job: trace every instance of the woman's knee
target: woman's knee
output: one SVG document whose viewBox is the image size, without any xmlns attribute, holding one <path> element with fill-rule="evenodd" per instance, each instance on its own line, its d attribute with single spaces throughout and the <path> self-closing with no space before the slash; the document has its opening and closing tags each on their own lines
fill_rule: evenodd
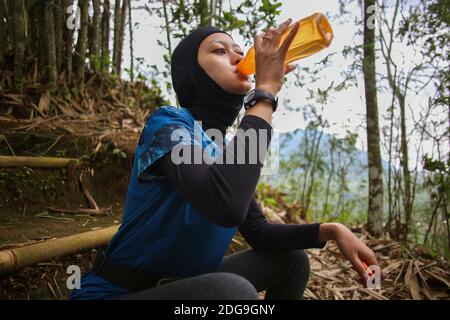
<svg viewBox="0 0 450 320">
<path fill-rule="evenodd" d="M 149 300 L 153 299 L 162 300 L 170 299 L 181 300 L 187 299 L 204 300 L 258 300 L 258 294 L 254 286 L 246 279 L 241 276 L 231 273 L 216 272 L 214 273 L 208 273 L 163 284 L 163 285 L 155 287 L 121 297 L 120 299 L 131 300 Z"/>
<path fill-rule="evenodd" d="M 287 253 L 288 257 L 289 264 L 293 267 L 295 268 L 296 272 L 303 274 L 309 275 L 310 271 L 310 262 L 308 256 L 305 251 L 301 249 L 296 249 L 298 250 L 291 250 Z"/>
<path fill-rule="evenodd" d="M 239 275 L 233 273 L 227 272 L 217 272 L 206 275 L 207 276 L 214 277 L 214 283 L 216 291 L 222 296 L 218 297 L 221 299 L 242 300 L 258 300 L 258 293 L 256 289 L 250 281 L 243 277 Z"/>
</svg>

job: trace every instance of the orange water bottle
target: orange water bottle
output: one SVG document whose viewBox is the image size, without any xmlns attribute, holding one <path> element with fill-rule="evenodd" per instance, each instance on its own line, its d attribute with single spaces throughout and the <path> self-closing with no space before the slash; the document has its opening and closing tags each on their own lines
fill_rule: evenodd
<svg viewBox="0 0 450 320">
<path fill-rule="evenodd" d="M 333 31 L 326 17 L 320 13 L 315 13 L 315 14 L 300 20 L 300 27 L 291 44 L 286 54 L 285 65 L 296 60 L 307 57 L 325 48 L 329 47 L 333 39 Z M 256 73 L 255 60 L 255 51 L 253 46 L 252 46 L 242 61 L 241 60 L 237 66 L 238 72 L 244 75 L 250 75 Z M 289 28 L 287 32 L 281 37 L 280 45 L 283 43 L 291 28 Z"/>
</svg>

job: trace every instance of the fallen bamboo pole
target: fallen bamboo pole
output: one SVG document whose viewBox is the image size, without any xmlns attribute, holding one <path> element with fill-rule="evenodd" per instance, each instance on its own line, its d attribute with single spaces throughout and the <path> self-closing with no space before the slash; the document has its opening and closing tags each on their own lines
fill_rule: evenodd
<svg viewBox="0 0 450 320">
<path fill-rule="evenodd" d="M 91 215 L 102 216 L 107 215 L 107 214 L 111 209 L 111 207 L 102 209 L 96 209 L 80 208 L 76 208 L 70 209 L 72 208 L 67 209 L 63 208 L 47 207 L 50 210 L 56 212 L 71 214 L 86 214 Z"/>
<path fill-rule="evenodd" d="M 0 156 L 0 167 L 18 167 L 25 166 L 33 168 L 61 168 L 66 167 L 72 162 L 78 165 L 79 164 L 79 160 L 72 158 L 43 157 L 35 157 L 13 156 Z"/>
<path fill-rule="evenodd" d="M 97 230 L 85 232 L 57 239 L 53 239 L 21 247 L 4 250 L 0 251 L 0 276 L 4 276 L 12 274 L 25 267 L 54 258 L 66 255 L 74 254 L 80 252 L 96 247 L 106 245 L 117 231 L 120 226 L 112 226 Z"/>
</svg>

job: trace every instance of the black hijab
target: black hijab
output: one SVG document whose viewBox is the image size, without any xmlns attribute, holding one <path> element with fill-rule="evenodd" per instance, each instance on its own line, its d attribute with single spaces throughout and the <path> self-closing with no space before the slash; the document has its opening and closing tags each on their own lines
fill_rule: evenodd
<svg viewBox="0 0 450 320">
<path fill-rule="evenodd" d="M 208 36 L 214 33 L 225 33 L 232 37 L 228 33 L 210 26 L 203 26 L 198 28 L 183 39 L 177 46 L 173 52 L 171 60 L 171 74 L 174 89 L 181 107 L 187 108 L 197 121 L 202 121 L 202 126 L 204 130 L 211 128 L 219 129 L 224 135 L 228 126 L 231 126 L 237 117 L 240 110 L 241 110 L 245 94 L 234 94 L 227 92 L 218 85 L 203 69 L 199 64 L 197 58 L 200 45 L 203 40 Z"/>
</svg>

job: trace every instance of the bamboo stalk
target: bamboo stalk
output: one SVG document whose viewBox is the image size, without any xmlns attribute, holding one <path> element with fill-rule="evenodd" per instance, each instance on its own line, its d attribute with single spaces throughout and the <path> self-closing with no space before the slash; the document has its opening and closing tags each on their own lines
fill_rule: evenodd
<svg viewBox="0 0 450 320">
<path fill-rule="evenodd" d="M 17 248 L 9 249 L 0 251 L 0 276 L 4 276 L 12 274 L 25 267 L 54 258 L 77 253 L 96 247 L 106 245 L 117 231 L 120 226 L 109 227 L 56 239 L 49 240 Z"/>
<path fill-rule="evenodd" d="M 68 208 L 70 209 L 52 207 L 48 207 L 49 210 L 57 212 L 72 214 L 86 214 L 91 215 L 102 216 L 107 215 L 108 211 L 112 208 L 99 209 L 101 208 L 94 209 L 80 208 L 72 208 L 74 209 Z"/>
<path fill-rule="evenodd" d="M 69 163 L 73 162 L 77 165 L 79 165 L 79 161 L 77 159 L 71 158 L 44 157 L 34 157 L 12 156 L 0 156 L 0 167 L 19 167 L 24 166 L 38 168 L 59 168 L 68 167 Z"/>
</svg>

